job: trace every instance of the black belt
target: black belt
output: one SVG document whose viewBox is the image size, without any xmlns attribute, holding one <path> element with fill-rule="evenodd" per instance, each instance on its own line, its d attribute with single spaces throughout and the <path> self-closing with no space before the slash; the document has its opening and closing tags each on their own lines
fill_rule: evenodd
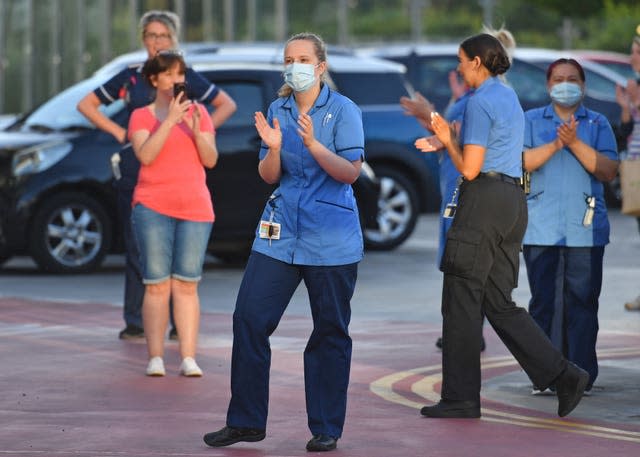
<svg viewBox="0 0 640 457">
<path fill-rule="evenodd" d="M 521 186 L 521 182 L 520 178 L 513 177 L 499 172 L 492 171 L 484 173 L 483 172 L 479 173 L 478 177 L 483 177 L 501 181 L 513 184 L 517 186 Z"/>
</svg>

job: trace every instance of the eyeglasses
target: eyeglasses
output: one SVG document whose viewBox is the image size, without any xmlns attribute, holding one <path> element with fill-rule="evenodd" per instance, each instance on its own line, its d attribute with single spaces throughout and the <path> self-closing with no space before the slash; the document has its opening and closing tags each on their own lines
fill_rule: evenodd
<svg viewBox="0 0 640 457">
<path fill-rule="evenodd" d="M 159 41 L 166 41 L 171 39 L 171 35 L 164 33 L 158 34 L 149 32 L 145 32 L 143 35 L 144 40 L 154 41 L 158 40 Z"/>
</svg>

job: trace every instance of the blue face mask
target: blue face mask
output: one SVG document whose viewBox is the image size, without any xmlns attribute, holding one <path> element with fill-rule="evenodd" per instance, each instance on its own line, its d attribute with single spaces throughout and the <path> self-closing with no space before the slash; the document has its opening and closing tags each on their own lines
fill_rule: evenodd
<svg viewBox="0 0 640 457">
<path fill-rule="evenodd" d="M 315 65 L 294 62 L 285 66 L 284 75 L 284 82 L 296 92 L 304 92 L 310 89 L 316 81 L 315 70 Z"/>
<path fill-rule="evenodd" d="M 568 82 L 563 82 L 554 85 L 550 91 L 550 97 L 553 102 L 564 107 L 571 107 L 577 105 L 582 100 L 583 96 L 582 90 L 579 84 Z"/>
</svg>

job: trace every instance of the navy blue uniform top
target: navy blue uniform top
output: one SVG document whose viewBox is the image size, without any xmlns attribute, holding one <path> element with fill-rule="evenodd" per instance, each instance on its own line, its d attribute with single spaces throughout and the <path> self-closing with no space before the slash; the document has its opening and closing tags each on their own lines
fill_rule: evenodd
<svg viewBox="0 0 640 457">
<path fill-rule="evenodd" d="M 142 74 L 143 63 L 128 66 L 106 82 L 94 90 L 94 94 L 98 97 L 102 104 L 107 105 L 119 99 L 124 99 L 126 107 L 130 114 L 133 110 L 148 105 L 155 100 L 155 89 L 147 81 Z M 219 91 L 217 87 L 191 68 L 187 68 L 185 75 L 187 90 L 187 97 L 202 104 L 207 105 L 218 95 Z M 140 166 L 131 148 L 125 148 L 121 153 L 120 171 L 123 177 L 117 182 L 121 188 L 134 189 Z"/>
</svg>

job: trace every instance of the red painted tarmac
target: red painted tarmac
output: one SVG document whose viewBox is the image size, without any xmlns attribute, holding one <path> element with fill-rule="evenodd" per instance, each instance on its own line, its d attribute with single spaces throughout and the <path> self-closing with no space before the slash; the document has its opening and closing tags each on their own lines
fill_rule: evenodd
<svg viewBox="0 0 640 457">
<path fill-rule="evenodd" d="M 146 349 L 144 342 L 120 341 L 116 335 L 122 324 L 120 308 L 99 304 L 50 303 L 0 298 L 0 456 L 176 456 L 281 457 L 310 455 L 303 449 L 310 436 L 306 424 L 301 356 L 311 325 L 307 318 L 286 316 L 272 339 L 271 404 L 266 440 L 258 443 L 245 443 L 218 449 L 208 448 L 202 441 L 202 434 L 223 427 L 228 399 L 231 339 L 231 315 L 206 313 L 202 316 L 198 361 L 206 375 L 202 378 L 178 377 L 179 359 L 176 342 L 167 342 L 165 360 L 168 375 L 161 379 L 145 377 Z M 620 333 L 601 334 L 598 347 L 602 372 L 591 397 L 585 398 L 572 415 L 562 420 L 556 416 L 557 403 L 553 397 L 531 397 L 528 380 L 492 331 L 485 331 L 489 346 L 483 357 L 483 417 L 479 420 L 434 420 L 419 417 L 419 407 L 437 400 L 440 383 L 440 354 L 432 344 L 441 329 L 421 323 L 354 319 L 351 326 L 354 348 L 346 428 L 333 456 L 373 457 L 406 456 L 516 456 L 611 457 L 640 455 L 640 336 Z"/>
</svg>

